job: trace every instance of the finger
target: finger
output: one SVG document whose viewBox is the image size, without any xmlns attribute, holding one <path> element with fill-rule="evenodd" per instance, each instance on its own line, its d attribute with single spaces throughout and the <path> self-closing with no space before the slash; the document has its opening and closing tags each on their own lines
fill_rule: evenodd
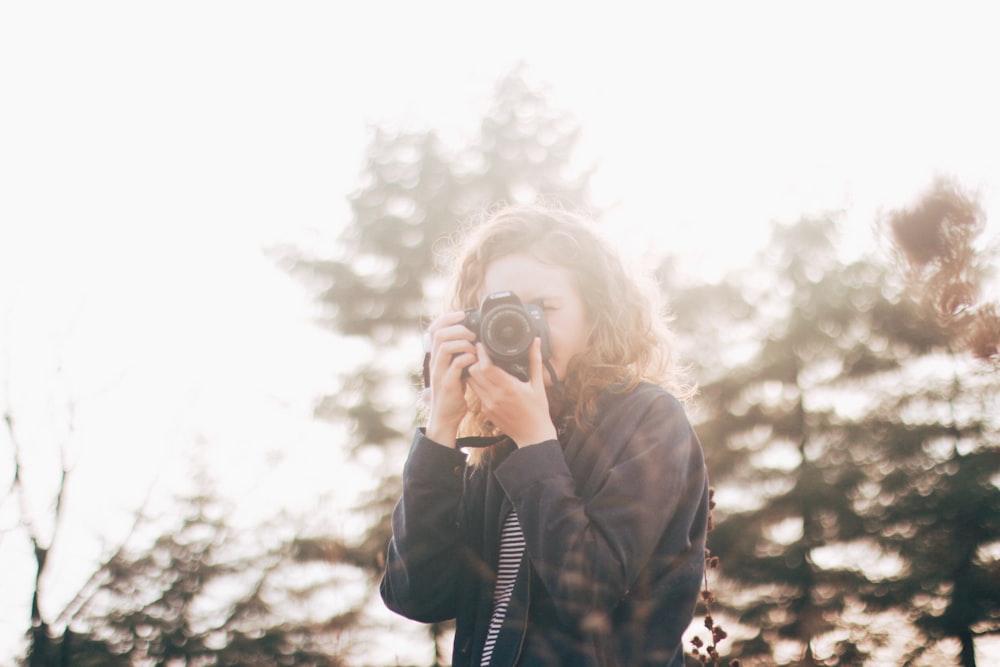
<svg viewBox="0 0 1000 667">
<path fill-rule="evenodd" d="M 436 354 L 447 363 L 450 363 L 452 356 L 459 354 L 469 353 L 474 355 L 478 354 L 478 350 L 472 342 L 462 338 L 447 340 L 439 343 L 437 347 Z"/>
<path fill-rule="evenodd" d="M 441 314 L 434 319 L 426 329 L 432 334 L 438 330 L 464 321 L 465 315 L 464 311 L 450 311 Z"/>
<path fill-rule="evenodd" d="M 486 348 L 482 342 L 476 342 L 475 346 L 479 360 L 478 366 L 481 371 L 486 372 L 495 367 L 495 365 Z"/>
<path fill-rule="evenodd" d="M 532 386 L 536 388 L 544 388 L 544 373 L 541 351 L 541 338 L 536 337 L 531 346 L 529 354 L 529 380 Z"/>
<path fill-rule="evenodd" d="M 517 381 L 511 373 L 498 365 L 490 355 L 485 346 L 482 342 L 477 342 L 476 346 L 478 358 L 478 362 L 472 370 L 470 367 L 470 374 L 474 370 L 478 373 L 480 381 L 484 384 L 495 386 L 502 386 L 509 380 Z"/>
<path fill-rule="evenodd" d="M 478 364 L 473 364 L 469 369 L 467 385 L 478 398 L 480 403 L 480 410 L 488 419 L 493 417 L 493 409 L 496 401 L 495 394 L 497 390 L 496 384 L 484 378 L 482 370 L 478 366 Z"/>
<path fill-rule="evenodd" d="M 470 385 L 481 399 L 488 393 L 492 391 L 502 379 L 497 377 L 497 372 L 506 374 L 496 366 L 483 344 L 480 342 L 475 345 L 477 357 L 477 362 L 468 367 Z"/>
<path fill-rule="evenodd" d="M 449 376 L 449 379 L 456 379 L 455 375 L 460 382 L 461 381 L 463 372 L 468 368 L 476 363 L 477 359 L 475 353 L 463 353 L 455 356 L 452 360 L 446 372 Z"/>
<path fill-rule="evenodd" d="M 432 354 L 432 375 L 444 377 L 448 370 L 452 368 L 458 360 L 458 357 L 468 355 L 468 359 L 463 359 L 460 371 L 476 361 L 476 347 L 470 342 L 463 339 L 456 339 L 437 344 L 435 350 Z"/>
<path fill-rule="evenodd" d="M 451 341 L 460 340 L 470 344 L 475 340 L 475 334 L 464 325 L 458 324 L 435 329 L 432 333 L 429 329 L 427 335 L 431 337 L 430 346 L 430 353 L 438 356 L 441 352 L 441 346 Z"/>
<path fill-rule="evenodd" d="M 439 332 L 462 322 L 465 316 L 463 311 L 449 311 L 438 316 L 427 326 L 422 335 L 423 350 L 427 353 L 431 353 L 433 349 L 435 337 Z"/>
<path fill-rule="evenodd" d="M 482 400 L 485 393 L 489 390 L 490 385 L 483 380 L 481 375 L 481 371 L 475 362 L 468 367 L 467 386 Z"/>
<path fill-rule="evenodd" d="M 435 331 L 432 336 L 430 354 L 435 363 L 450 363 L 450 355 L 468 351 L 474 352 L 473 344 L 474 336 L 467 328 L 460 326 L 448 327 Z"/>
</svg>

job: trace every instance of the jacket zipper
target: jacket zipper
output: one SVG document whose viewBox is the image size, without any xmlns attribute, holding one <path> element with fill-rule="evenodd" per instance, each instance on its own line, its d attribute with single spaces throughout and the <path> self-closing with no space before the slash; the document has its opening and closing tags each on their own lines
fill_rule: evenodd
<svg viewBox="0 0 1000 667">
<path fill-rule="evenodd" d="M 526 606 L 523 625 L 517 651 L 515 655 L 512 667 L 516 667 L 522 653 L 526 636 L 530 609 L 531 579 L 531 570 L 530 561 L 525 553 L 524 561 L 526 576 Z"/>
</svg>

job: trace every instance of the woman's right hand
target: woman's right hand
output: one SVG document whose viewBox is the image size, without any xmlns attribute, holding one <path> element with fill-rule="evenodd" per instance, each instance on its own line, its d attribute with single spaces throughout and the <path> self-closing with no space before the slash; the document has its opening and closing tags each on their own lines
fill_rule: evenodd
<svg viewBox="0 0 1000 667">
<path fill-rule="evenodd" d="M 427 330 L 431 345 L 429 367 L 431 393 L 429 418 L 426 428 L 427 437 L 437 443 L 451 447 L 456 447 L 458 428 L 468 409 L 465 398 L 466 382 L 464 371 L 478 359 L 475 343 L 476 335 L 463 324 L 465 316 L 463 310 L 442 314 L 431 323 Z"/>
</svg>

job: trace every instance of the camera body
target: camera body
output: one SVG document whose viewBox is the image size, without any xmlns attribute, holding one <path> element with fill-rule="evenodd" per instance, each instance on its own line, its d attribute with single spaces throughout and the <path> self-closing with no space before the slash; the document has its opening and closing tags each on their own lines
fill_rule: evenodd
<svg viewBox="0 0 1000 667">
<path fill-rule="evenodd" d="M 549 334 L 542 307 L 535 303 L 523 304 L 514 292 L 504 291 L 490 294 L 485 297 L 480 308 L 466 310 L 464 325 L 476 334 L 477 340 L 481 341 L 495 364 L 525 382 L 530 378 L 530 347 L 536 337 L 541 339 L 542 362 L 547 361 L 551 355 Z"/>
</svg>

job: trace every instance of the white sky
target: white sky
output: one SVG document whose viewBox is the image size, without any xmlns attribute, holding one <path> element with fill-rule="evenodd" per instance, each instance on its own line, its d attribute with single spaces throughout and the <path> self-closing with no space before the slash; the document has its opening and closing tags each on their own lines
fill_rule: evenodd
<svg viewBox="0 0 1000 667">
<path fill-rule="evenodd" d="M 347 218 L 345 198 L 356 184 L 370 123 L 389 122 L 470 133 L 479 120 L 497 78 L 523 59 L 533 79 L 550 84 L 553 103 L 579 117 L 585 134 L 580 159 L 601 163 L 595 185 L 627 250 L 683 253 L 687 268 L 716 274 L 764 244 L 769 220 L 845 208 L 852 240 L 867 244 L 875 211 L 907 202 L 939 172 L 982 191 L 988 211 L 995 210 L 1000 179 L 1000 115 L 995 68 L 1000 50 L 987 2 L 681 3 L 481 2 L 362 2 L 3 3 L 0 8 L 0 402 L 20 419 L 32 484 L 44 491 L 59 443 L 69 441 L 77 464 L 70 502 L 74 538 L 119 534 L 129 513 L 155 479 L 169 489 L 191 450 L 199 451 L 247 515 L 285 504 L 299 506 L 330 492 L 332 506 L 351 496 L 335 429 L 310 421 L 311 401 L 329 384 L 341 350 L 311 324 L 310 296 L 276 267 L 263 250 L 279 243 L 325 248 Z M 9 660 L 28 620 L 24 545 L 13 527 L 14 502 L 0 500 L 0 665 Z M 53 590 L 72 590 L 85 557 L 56 561 Z M 0 435 L 0 494 L 9 480 L 9 440 Z M 67 441 L 65 408 L 75 403 L 75 432 Z"/>
</svg>

